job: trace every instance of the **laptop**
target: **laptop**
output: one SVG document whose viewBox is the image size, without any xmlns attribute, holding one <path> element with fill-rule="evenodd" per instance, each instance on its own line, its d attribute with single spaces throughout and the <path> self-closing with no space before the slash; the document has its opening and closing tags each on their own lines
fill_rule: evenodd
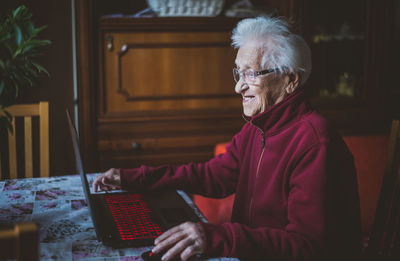
<svg viewBox="0 0 400 261">
<path fill-rule="evenodd" d="M 127 191 L 116 191 L 95 193 L 91 193 L 88 180 L 82 162 L 79 145 L 79 141 L 75 127 L 67 109 L 67 117 L 75 156 L 77 172 L 80 174 L 84 193 L 89 210 L 98 240 L 104 244 L 115 248 L 149 246 L 154 244 L 154 239 L 170 228 L 186 221 L 198 222 L 200 219 L 184 199 L 175 191 L 152 192 L 146 194 Z"/>
</svg>

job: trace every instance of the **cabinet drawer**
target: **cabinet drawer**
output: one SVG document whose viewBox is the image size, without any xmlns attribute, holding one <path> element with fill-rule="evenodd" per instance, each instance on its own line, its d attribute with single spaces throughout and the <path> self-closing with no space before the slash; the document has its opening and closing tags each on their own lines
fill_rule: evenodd
<svg viewBox="0 0 400 261">
<path fill-rule="evenodd" d="M 169 137 L 147 138 L 135 139 L 133 138 L 109 140 L 100 140 L 98 145 L 101 162 L 102 167 L 120 166 L 129 167 L 135 167 L 142 164 L 152 165 L 167 164 L 178 164 L 192 162 L 202 162 L 210 159 L 213 155 L 214 146 L 221 141 L 229 141 L 231 137 L 224 135 L 217 135 L 213 136 L 199 136 L 177 137 Z"/>
<path fill-rule="evenodd" d="M 203 147 L 207 148 L 215 146 L 218 143 L 222 141 L 228 141 L 230 140 L 229 136 L 225 135 L 220 135 L 218 136 L 200 136 L 178 137 L 168 137 L 150 138 L 134 139 L 136 138 L 129 139 L 107 140 L 100 140 L 98 146 L 100 152 L 118 152 L 145 153 L 163 151 L 185 150 L 193 148 L 198 148 Z"/>
</svg>

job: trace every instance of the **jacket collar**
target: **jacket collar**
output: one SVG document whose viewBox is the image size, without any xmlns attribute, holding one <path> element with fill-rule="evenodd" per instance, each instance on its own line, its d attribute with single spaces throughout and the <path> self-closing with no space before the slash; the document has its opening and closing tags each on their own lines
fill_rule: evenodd
<svg viewBox="0 0 400 261">
<path fill-rule="evenodd" d="M 312 110 L 307 98 L 307 94 L 303 87 L 301 87 L 277 104 L 274 105 L 261 114 L 256 115 L 252 117 L 242 116 L 250 123 L 260 129 L 266 134 L 274 135 L 274 133 L 299 120 L 306 114 L 308 114 Z"/>
</svg>

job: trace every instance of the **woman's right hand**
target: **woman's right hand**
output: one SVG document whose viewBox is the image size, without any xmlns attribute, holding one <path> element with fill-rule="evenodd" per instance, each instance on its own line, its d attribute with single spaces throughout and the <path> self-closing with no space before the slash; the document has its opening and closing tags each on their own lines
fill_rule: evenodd
<svg viewBox="0 0 400 261">
<path fill-rule="evenodd" d="M 122 188 L 121 187 L 121 182 L 120 173 L 119 169 L 116 169 L 112 168 L 107 171 L 103 173 L 96 177 L 92 185 L 94 192 L 97 192 L 99 188 L 104 191 L 114 190 Z"/>
</svg>

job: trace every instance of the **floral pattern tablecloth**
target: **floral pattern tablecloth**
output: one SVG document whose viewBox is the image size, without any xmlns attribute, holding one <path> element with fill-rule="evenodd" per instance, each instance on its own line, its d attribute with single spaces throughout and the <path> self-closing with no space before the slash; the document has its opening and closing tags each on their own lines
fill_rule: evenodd
<svg viewBox="0 0 400 261">
<path fill-rule="evenodd" d="M 44 178 L 22 179 L 8 180 L 0 181 L 0 224 L 5 225 L 11 225 L 20 222 L 33 221 L 39 225 L 40 249 L 40 260 L 121 260 L 125 261 L 132 260 L 142 260 L 141 253 L 151 249 L 151 247 L 116 249 L 106 246 L 97 241 L 95 232 L 83 193 L 81 181 L 78 175 Z M 203 220 L 204 218 L 187 195 L 181 191 L 178 191 L 194 208 Z M 96 174 L 87 175 L 90 184 L 96 175 Z M 209 259 L 210 260 L 237 260 L 227 258 Z"/>
</svg>

